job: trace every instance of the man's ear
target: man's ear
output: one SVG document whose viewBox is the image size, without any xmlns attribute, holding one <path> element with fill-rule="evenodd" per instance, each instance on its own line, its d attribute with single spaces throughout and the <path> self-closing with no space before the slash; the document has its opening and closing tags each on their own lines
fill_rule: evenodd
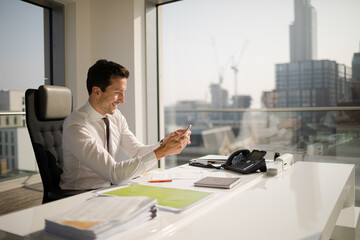
<svg viewBox="0 0 360 240">
<path fill-rule="evenodd" d="M 100 97 L 102 92 L 102 91 L 99 87 L 95 86 L 93 86 L 92 90 L 92 94 L 96 97 Z"/>
</svg>

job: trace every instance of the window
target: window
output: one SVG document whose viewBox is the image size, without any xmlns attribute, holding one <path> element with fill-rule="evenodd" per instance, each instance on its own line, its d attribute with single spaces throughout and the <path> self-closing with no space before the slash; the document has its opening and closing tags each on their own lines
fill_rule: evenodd
<svg viewBox="0 0 360 240">
<path fill-rule="evenodd" d="M 15 156 L 15 146 L 13 145 L 11 145 L 11 156 Z"/>
<path fill-rule="evenodd" d="M 358 83 L 352 78 L 352 72 L 357 72 L 356 60 L 359 56 L 360 16 L 355 9 L 360 9 L 360 2 L 335 0 L 331 2 L 331 9 L 326 1 L 303 1 L 296 6 L 306 9 L 313 9 L 302 16 L 302 21 L 295 21 L 294 1 L 267 0 L 249 1 L 228 0 L 224 1 L 192 0 L 190 1 L 179 1 L 161 6 L 160 32 L 160 73 L 163 84 L 164 123 L 166 134 L 192 123 L 192 144 L 186 147 L 180 155 L 166 157 L 166 167 L 187 163 L 190 159 L 209 154 L 227 154 L 238 148 L 262 149 L 268 152 L 266 157 L 271 159 L 275 151 L 293 153 L 296 161 L 311 161 L 344 162 L 358 164 L 360 125 L 360 107 Z M 270 134 L 266 126 L 265 116 L 271 115 L 279 123 L 291 118 L 292 126 Z M 310 23 L 316 25 L 316 33 L 303 33 Z M 335 40 L 336 35 L 347 37 Z M 290 41 L 290 34 L 298 37 Z M 313 13 L 317 11 L 317 19 Z M 277 108 L 285 108 L 279 112 Z M 251 129 L 257 129 L 256 133 Z"/>
<path fill-rule="evenodd" d="M 1 85 L 1 89 L 5 89 L 24 90 L 33 87 L 37 87 L 44 83 L 45 74 L 44 71 L 45 67 L 44 62 L 44 12 L 43 8 L 18 0 L 4 0 L 0 2 L 1 15 L 0 13 L 1 38 L 0 51 L 2 53 L 0 56 L 0 63 L 3 67 L 1 69 L 1 76 L 7 81 L 2 81 Z M 22 75 L 27 77 L 18 77 L 19 69 Z"/>
<path fill-rule="evenodd" d="M 1 102 L 0 107 L 0 111 L 7 112 L 14 112 L 14 114 L 6 114 L 0 113 L 0 119 L 4 119 L 0 125 L 0 132 L 4 132 L 3 143 L 5 153 L 11 152 L 12 157 L 7 156 L 8 175 L 15 176 L 19 171 L 17 170 L 36 171 L 35 156 L 27 154 L 32 146 L 24 143 L 31 142 L 24 137 L 30 137 L 26 134 L 22 137 L 25 132 L 21 129 L 26 126 L 24 116 L 20 112 L 24 112 L 25 97 L 24 97 L 26 89 L 31 88 L 37 88 L 41 85 L 45 84 L 64 85 L 64 22 L 63 18 L 64 7 L 56 1 L 50 0 L 45 1 L 31 0 L 22 1 L 20 0 L 2 0 L 0 3 L 0 37 L 0 77 L 0 97 L 7 100 Z M 13 144 L 10 150 L 9 137 L 11 142 L 15 144 L 15 139 L 19 140 L 19 146 Z M 28 166 L 29 169 L 14 169 L 18 166 Z M 11 136 L 9 136 L 7 130 L 11 126 Z M 20 156 L 27 156 L 24 158 L 17 158 Z"/>
</svg>

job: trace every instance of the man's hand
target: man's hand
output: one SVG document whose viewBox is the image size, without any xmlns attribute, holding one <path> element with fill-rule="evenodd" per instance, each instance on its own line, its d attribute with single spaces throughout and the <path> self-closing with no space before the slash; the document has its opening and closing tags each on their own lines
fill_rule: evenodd
<svg viewBox="0 0 360 240">
<path fill-rule="evenodd" d="M 279 124 L 279 128 L 291 128 L 295 130 L 299 129 L 301 126 L 301 121 L 298 119 L 292 118 L 290 118 L 285 120 Z"/>
<path fill-rule="evenodd" d="M 185 133 L 186 129 L 180 129 L 170 134 L 164 139 L 163 140 L 163 144 L 158 148 L 154 151 L 158 160 L 168 155 L 172 155 L 181 153 L 181 152 L 187 145 L 191 143 L 190 140 L 191 131 L 189 130 Z"/>
</svg>

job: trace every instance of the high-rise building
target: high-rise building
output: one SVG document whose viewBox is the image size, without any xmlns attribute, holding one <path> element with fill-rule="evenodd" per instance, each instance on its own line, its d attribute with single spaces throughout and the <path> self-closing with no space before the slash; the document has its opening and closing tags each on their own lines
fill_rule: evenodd
<svg viewBox="0 0 360 240">
<path fill-rule="evenodd" d="M 357 106 L 360 102 L 360 53 L 354 53 L 352 61 L 352 83 L 351 87 L 352 99 L 354 103 L 357 103 Z"/>
<path fill-rule="evenodd" d="M 290 26 L 290 62 L 299 62 L 317 59 L 317 16 L 316 11 L 311 5 L 310 0 L 294 0 L 295 20 Z"/>
<path fill-rule="evenodd" d="M 14 127 L 18 127 L 25 126 L 25 117 L 22 115 L 12 115 L 9 113 L 14 112 L 24 112 L 25 110 L 25 102 L 24 98 L 25 94 L 25 91 L 15 90 L 0 90 L 0 112 L 6 112 L 9 114 L 4 114 L 0 115 L 0 127 L 7 127 L 5 128 Z"/>
<path fill-rule="evenodd" d="M 210 85 L 211 95 L 211 103 L 213 108 L 216 109 L 222 109 L 227 107 L 228 103 L 228 91 L 222 88 L 220 84 L 212 84 Z"/>
<path fill-rule="evenodd" d="M 20 112 L 21 111 L 25 111 L 25 100 L 24 102 L 25 91 L 21 90 L 0 90 L 0 111 L 16 111 Z"/>
<path fill-rule="evenodd" d="M 25 126 L 25 116 L 19 112 L 25 112 L 25 101 L 24 99 L 25 91 L 11 90 L 0 90 L 0 163 L 0 174 L 17 169 L 33 171 L 37 171 L 37 168 L 34 154 L 31 145 L 29 135 Z"/>
<path fill-rule="evenodd" d="M 306 108 L 315 107 L 335 107 L 352 101 L 351 92 L 351 79 L 352 73 L 350 68 L 335 61 L 327 60 L 317 60 L 317 44 L 316 11 L 311 5 L 310 0 L 294 0 L 295 19 L 292 25 L 290 25 L 290 63 L 276 64 L 276 90 L 280 93 L 277 105 L 276 107 Z M 302 112 L 302 121 L 304 124 L 309 123 L 319 122 L 325 113 L 319 112 Z"/>
<path fill-rule="evenodd" d="M 351 69 L 347 67 L 343 64 L 339 64 L 334 61 L 326 60 L 319 60 L 315 61 L 296 62 L 276 65 L 276 89 L 279 93 L 279 99 L 276 107 L 304 108 L 313 107 L 336 107 L 352 101 L 351 96 Z M 326 113 L 325 111 L 321 112 L 302 112 L 298 114 L 304 126 L 309 123 L 321 123 Z"/>
<path fill-rule="evenodd" d="M 232 97 L 233 103 L 233 107 L 236 108 L 249 108 L 251 104 L 251 101 L 252 99 L 250 95 L 237 95 L 239 96 L 234 96 Z"/>
<path fill-rule="evenodd" d="M 277 107 L 334 107 L 341 103 L 352 101 L 350 91 L 351 73 L 351 69 L 347 67 L 343 64 L 339 64 L 334 61 L 326 60 L 318 60 L 316 61 L 294 62 L 295 63 L 276 64 L 276 88 L 280 93 L 280 95 Z"/>
<path fill-rule="evenodd" d="M 360 83 L 360 53 L 354 53 L 352 61 L 352 77 L 354 82 L 356 82 Z"/>
</svg>

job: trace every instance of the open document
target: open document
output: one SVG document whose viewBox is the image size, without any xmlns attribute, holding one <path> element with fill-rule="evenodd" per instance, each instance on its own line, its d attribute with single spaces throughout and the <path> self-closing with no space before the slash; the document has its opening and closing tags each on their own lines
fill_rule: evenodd
<svg viewBox="0 0 360 240">
<path fill-rule="evenodd" d="M 92 198 L 68 211 L 62 214 L 45 219 L 45 231 L 73 239 L 103 239 L 120 232 L 138 225 L 151 219 L 156 216 L 156 199 L 150 199 L 147 197 L 114 197 L 99 196 Z"/>
<path fill-rule="evenodd" d="M 179 213 L 185 210 L 211 196 L 214 193 L 200 191 L 190 190 L 171 188 L 162 187 L 148 186 L 138 184 L 127 187 L 125 187 L 102 193 L 106 195 L 123 196 L 146 196 L 153 199 L 157 199 L 159 209 L 175 212 Z"/>
</svg>

